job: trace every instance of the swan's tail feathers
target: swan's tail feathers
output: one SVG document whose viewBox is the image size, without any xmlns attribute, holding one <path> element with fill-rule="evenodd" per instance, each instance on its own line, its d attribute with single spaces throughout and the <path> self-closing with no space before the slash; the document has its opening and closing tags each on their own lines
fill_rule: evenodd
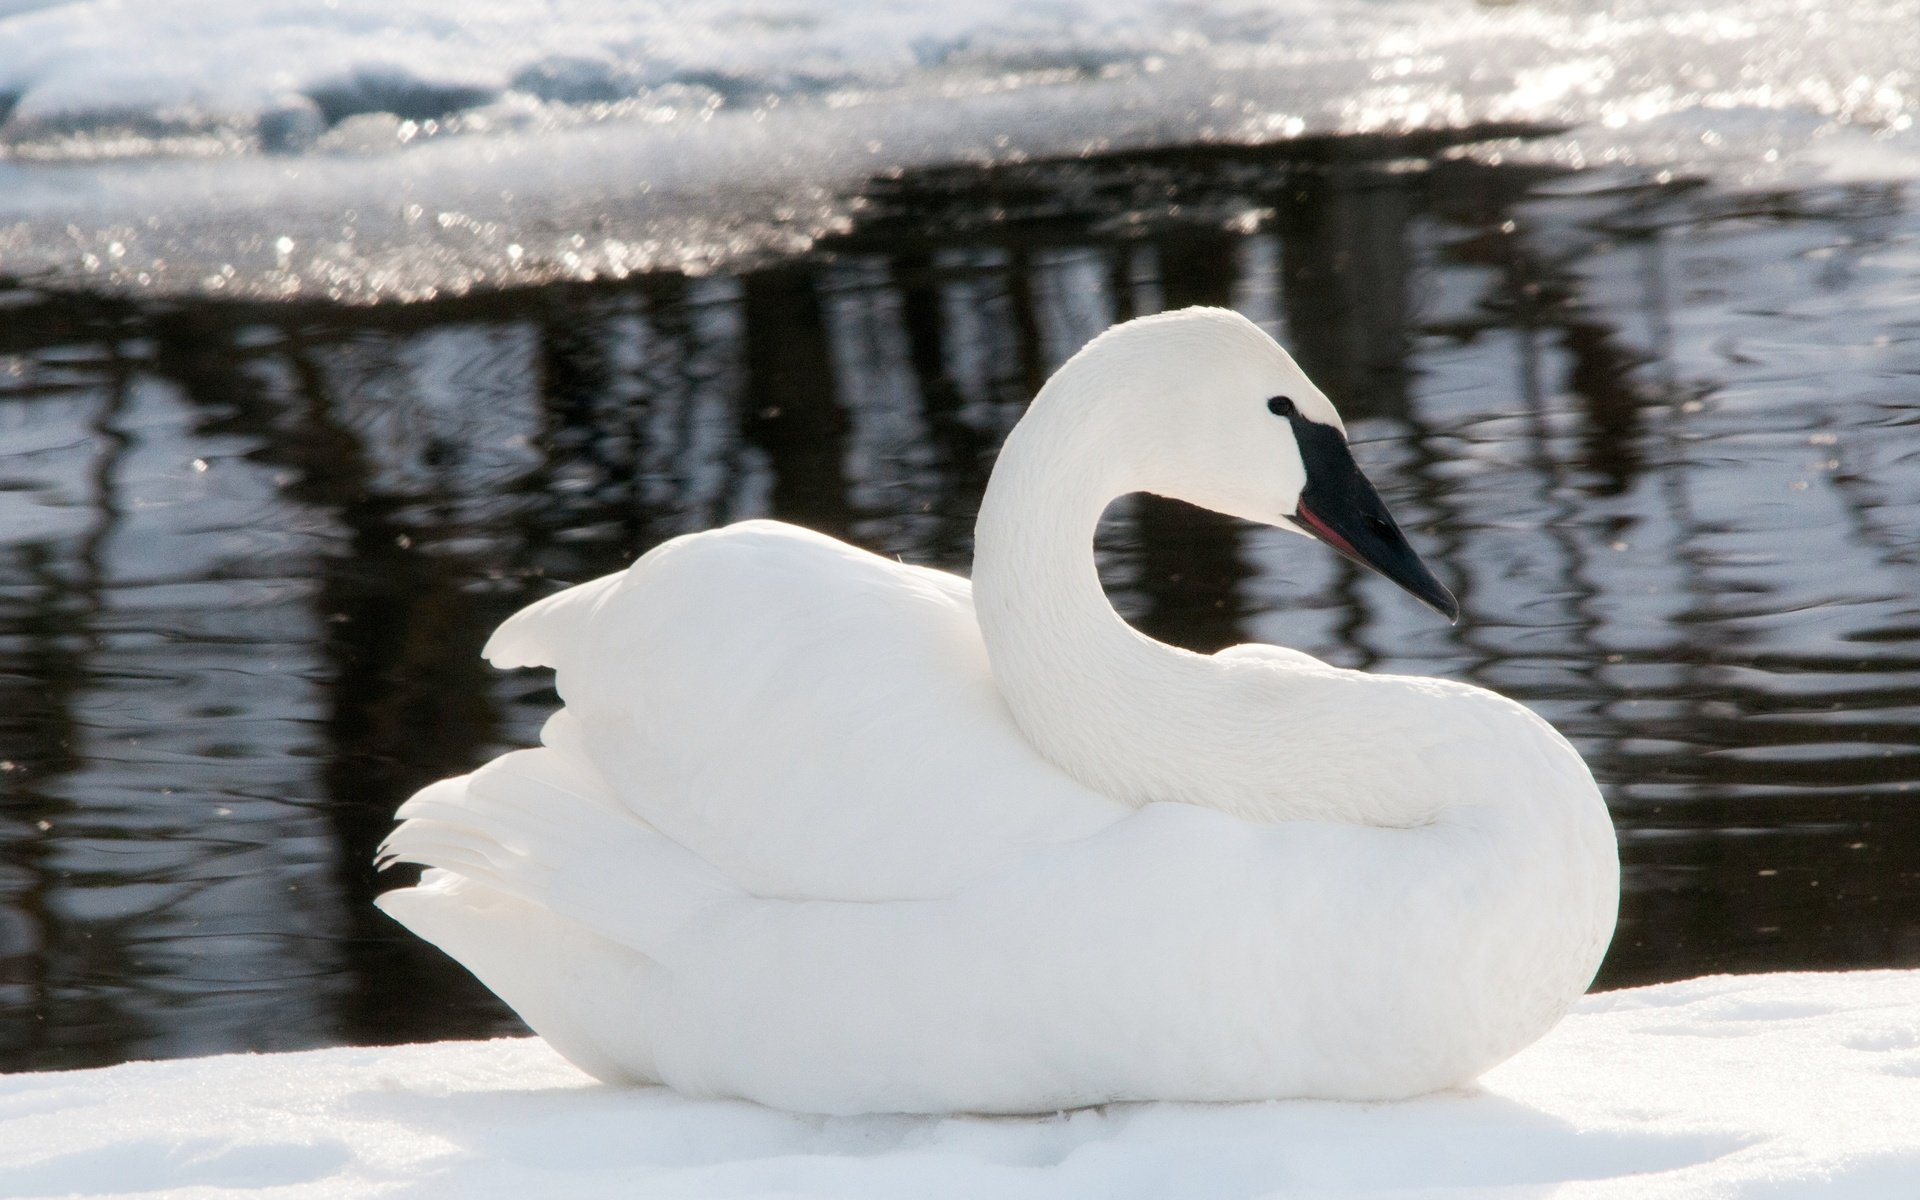
<svg viewBox="0 0 1920 1200">
<path fill-rule="evenodd" d="M 431 784 L 405 803 L 396 814 L 402 821 L 380 848 L 376 861 L 383 866 L 402 860 L 436 868 L 496 895 L 533 907 L 654 960 L 671 962 L 674 947 L 689 923 L 709 907 L 742 894 L 712 866 L 646 824 L 618 802 L 597 775 L 566 751 L 544 747 L 508 753 L 472 774 Z"/>
<path fill-rule="evenodd" d="M 569 588 L 523 609 L 504 622 L 491 636 L 482 651 L 482 656 L 498 668 L 556 667 L 572 636 L 587 625 L 590 612 L 625 579 L 625 574 L 614 574 Z"/>
<path fill-rule="evenodd" d="M 449 870 L 429 871 L 417 886 L 383 894 L 374 902 L 391 917 L 462 964 L 567 1059 L 597 1078 L 614 1083 L 659 1083 L 654 1061 L 652 999 L 661 985 L 661 969 L 645 955 L 612 942 L 544 908 L 491 889 Z"/>
</svg>

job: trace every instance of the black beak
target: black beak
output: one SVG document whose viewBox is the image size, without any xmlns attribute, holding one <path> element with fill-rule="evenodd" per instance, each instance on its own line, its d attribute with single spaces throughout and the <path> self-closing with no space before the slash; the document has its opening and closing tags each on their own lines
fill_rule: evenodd
<svg viewBox="0 0 1920 1200">
<path fill-rule="evenodd" d="M 1453 622 L 1458 621 L 1458 602 L 1423 563 L 1403 535 L 1375 489 L 1357 467 L 1344 435 L 1338 430 L 1295 414 L 1290 418 L 1308 478 L 1293 518 L 1300 526 L 1350 560 L 1380 573 Z"/>
</svg>

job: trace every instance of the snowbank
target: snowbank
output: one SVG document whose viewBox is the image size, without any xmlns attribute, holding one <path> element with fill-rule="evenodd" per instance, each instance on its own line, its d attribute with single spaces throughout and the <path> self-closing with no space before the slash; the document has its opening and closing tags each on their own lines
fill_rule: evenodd
<svg viewBox="0 0 1920 1200">
<path fill-rule="evenodd" d="M 665 0 L 0 0 L 0 274 L 52 273 L 61 283 L 128 291 L 381 299 L 664 268 L 697 270 L 759 251 L 800 249 L 847 218 L 852 193 L 870 177 L 922 166 L 1209 142 L 1268 142 L 1306 133 L 1402 132 L 1494 122 L 1569 127 L 1572 132 L 1526 151 L 1574 165 L 1620 164 L 1701 170 L 1738 184 L 1913 175 L 1920 160 L 1920 0 L 1861 0 L 1841 13 L 1822 0 L 1630 0 L 1598 7 L 1564 0 L 1505 5 L 1456 0 L 1008 0 L 716 0 L 698 5 Z"/>
<path fill-rule="evenodd" d="M 0 92 L 9 109 L 0 139 L 11 143 L 112 128 L 135 135 L 88 145 L 83 137 L 40 147 L 44 153 L 114 153 L 156 148 L 136 135 L 200 130 L 292 149 L 359 114 L 389 113 L 413 124 L 405 140 L 437 133 L 441 120 L 479 111 L 472 128 L 625 118 L 662 119 L 781 100 L 862 103 L 881 96 L 922 102 L 982 91 L 1033 91 L 1105 79 L 1159 76 L 1171 85 L 1149 89 L 1146 116 L 1180 119 L 1185 79 L 1254 73 L 1234 80 L 1187 131 L 1256 139 L 1302 127 L 1333 132 L 1498 120 L 1601 124 L 1612 129 L 1693 110 L 1811 115 L 1894 130 L 1910 127 L 1920 95 L 1908 67 L 1920 45 L 1920 2 L 1863 0 L 1840 13 L 1820 0 L 1631 0 L 1600 6 L 1547 0 L 1510 6 L 1448 0 L 996 0 L 959 4 L 940 0 L 400 0 L 0 0 Z"/>
<path fill-rule="evenodd" d="M 592 1083 L 532 1039 L 229 1057 L 0 1078 L 0 1194 L 11 1196 L 265 1193 L 281 1198 L 410 1195 L 528 1200 L 609 1196 L 984 1197 L 1518 1196 L 1887 1198 L 1920 1195 L 1920 971 L 1712 978 L 1590 997 L 1551 1035 L 1468 1092 L 1385 1106 L 1297 1102 L 1245 1106 L 1135 1105 L 1032 1118 L 807 1118 L 738 1103 L 691 1101 L 657 1089 L 614 1089 Z"/>
<path fill-rule="evenodd" d="M 1073 0 L 1041 6 L 1002 0 L 957 4 L 936 0 L 784 0 L 709 0 L 696 4 L 663 0 L 180 0 L 158 5 L 107 0 L 44 0 L 15 7 L 14 19 L 0 22 L 0 94 L 13 96 L 10 136 L 140 119 L 150 128 L 230 125 L 237 133 L 265 113 L 286 121 L 302 111 L 326 123 L 395 103 L 422 120 L 512 98 L 523 105 L 611 104 L 643 98 L 666 108 L 899 85 L 916 74 L 951 79 L 1142 60 L 1160 45 L 1171 49 L 1246 39 L 1287 24 L 1320 24 L 1317 43 L 1332 35 L 1331 21 L 1312 21 L 1316 5 L 1350 17 L 1366 10 L 1352 0 L 1270 3 L 1229 0 L 1179 7 L 1142 0 Z"/>
</svg>

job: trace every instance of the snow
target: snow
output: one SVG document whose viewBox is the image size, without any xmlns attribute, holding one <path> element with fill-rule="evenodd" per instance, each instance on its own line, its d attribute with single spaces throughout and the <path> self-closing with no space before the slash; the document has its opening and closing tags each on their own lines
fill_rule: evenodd
<svg viewBox="0 0 1920 1200">
<path fill-rule="evenodd" d="M 1864 0 L 1841 15 L 1819 0 L 1628 0 L 1599 7 L 1559 0 L 1507 6 L 1448 0 L 991 0 L 961 5 L 939 0 L 363 0 L 0 0 L 0 96 L 9 101 L 0 143 L 32 158 L 143 155 L 172 149 L 391 150 L 440 135 L 551 131 L 585 122 L 646 123 L 749 110 L 765 121 L 780 104 L 924 106 L 964 95 L 1022 93 L 1015 124 L 1055 152 L 1079 145 L 1048 92 L 1083 90 L 1123 137 L 1147 131 L 1230 139 L 1508 121 L 1593 125 L 1618 147 L 1633 143 L 1623 131 L 1688 113 L 1803 118 L 1896 134 L 1912 129 L 1920 88 L 1908 67 L 1920 45 L 1920 0 Z M 1100 83 L 1133 82 L 1129 110 L 1104 107 Z M 342 131 L 369 113 L 399 116 Z"/>
<path fill-rule="evenodd" d="M 1840 12 L 1821 0 L 1625 0 L 1599 7 L 1566 0 L 1500 5 L 1460 0 L 857 0 L 103 0 L 0 0 L 0 274 L 38 273 L 116 290 L 380 299 L 663 268 L 699 270 L 758 252 L 798 249 L 847 220 L 849 195 L 867 178 L 920 166 L 1215 141 L 1266 142 L 1306 133 L 1388 132 L 1501 122 L 1568 127 L 1561 137 L 1500 151 L 1583 165 L 1697 169 L 1739 186 L 1911 176 L 1920 160 L 1920 0 L 1862 0 Z"/>
<path fill-rule="evenodd" d="M 1130 1105 L 1028 1118 L 821 1118 L 790 1115 L 738 1102 L 692 1101 L 663 1090 L 599 1086 L 531 1039 L 139 1063 L 97 1070 L 0 1077 L 0 1196 L 218 1196 L 244 1190 L 278 1198 L 396 1195 L 469 1198 L 714 1197 L 1406 1197 L 1868 1198 L 1920 1195 L 1920 971 L 1708 978 L 1588 997 L 1556 1031 L 1466 1092 L 1395 1104 Z"/>
</svg>

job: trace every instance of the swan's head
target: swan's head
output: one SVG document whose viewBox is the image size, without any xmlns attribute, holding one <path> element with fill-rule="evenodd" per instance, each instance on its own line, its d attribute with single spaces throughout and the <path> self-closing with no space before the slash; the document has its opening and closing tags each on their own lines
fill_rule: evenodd
<svg viewBox="0 0 1920 1200">
<path fill-rule="evenodd" d="M 1458 604 L 1415 553 L 1350 452 L 1343 423 L 1333 405 L 1275 341 L 1247 319 L 1226 309 L 1192 308 L 1117 325 L 1084 348 L 1048 386 L 1088 396 L 1118 467 L 1129 475 L 1128 490 L 1147 491 L 1317 538 L 1351 560 L 1379 572 L 1449 619 L 1457 619 Z"/>
</svg>

